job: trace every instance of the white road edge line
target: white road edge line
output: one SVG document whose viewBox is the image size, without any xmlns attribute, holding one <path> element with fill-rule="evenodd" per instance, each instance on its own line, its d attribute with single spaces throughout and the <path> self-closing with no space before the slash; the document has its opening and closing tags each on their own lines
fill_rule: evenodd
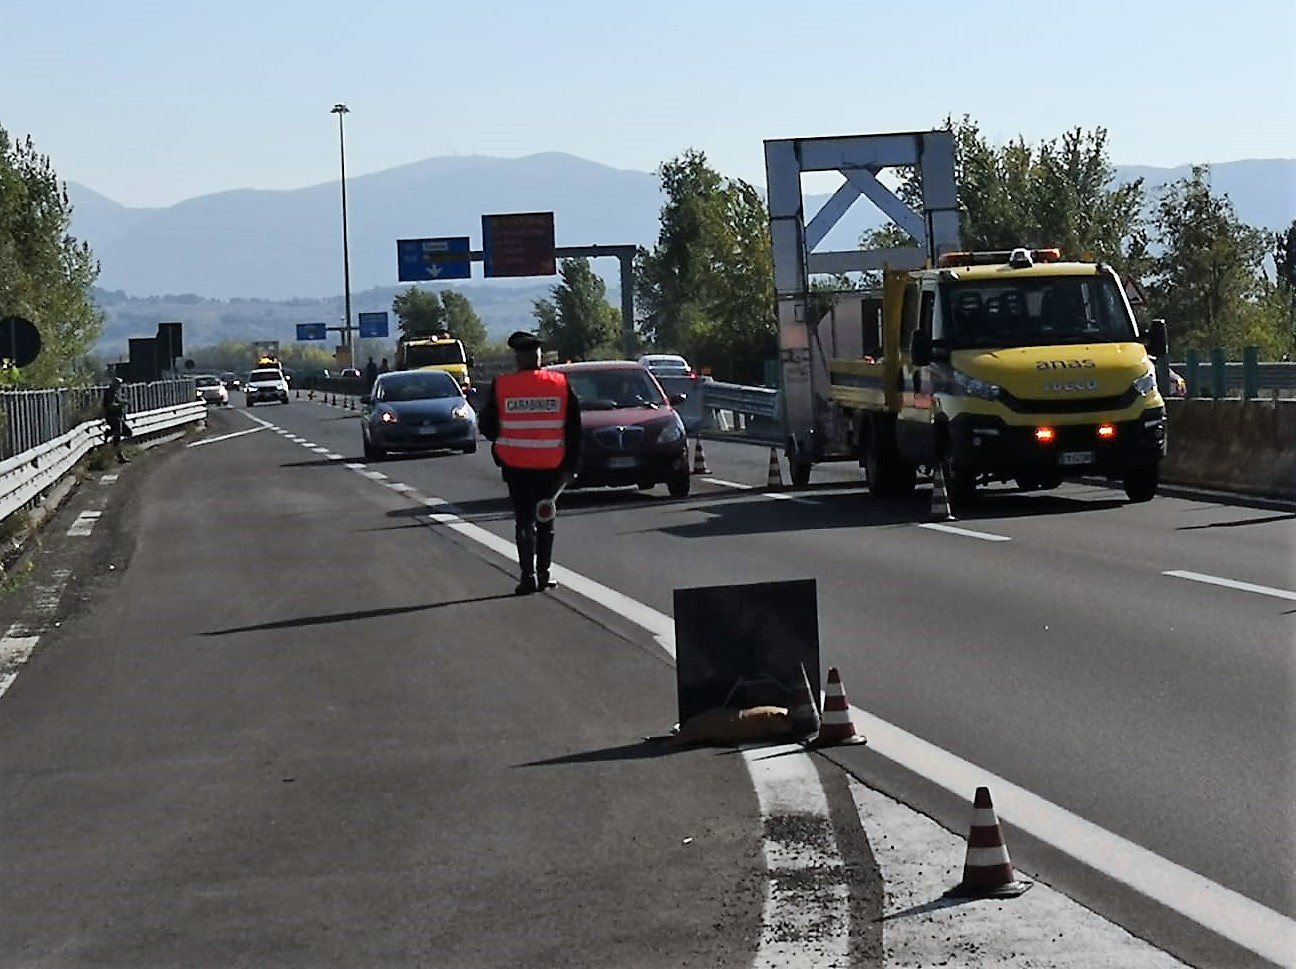
<svg viewBox="0 0 1296 969">
<path fill-rule="evenodd" d="M 190 443 L 185 446 L 188 448 L 192 448 L 209 444 L 223 441 L 257 432 L 266 428 L 256 427 L 211 438 L 208 438 Z"/>
<path fill-rule="evenodd" d="M 1254 593 L 1265 595 L 1289 601 L 1296 601 L 1296 592 L 1279 588 L 1260 585 L 1196 572 L 1180 570 L 1172 570 L 1161 573 L 1167 576 Z"/>
<path fill-rule="evenodd" d="M 707 483 L 722 487 L 740 490 L 754 490 L 754 486 L 713 477 L 706 477 L 701 480 Z"/>
<path fill-rule="evenodd" d="M 70 537 L 83 537 L 91 535 L 95 525 L 102 515 L 102 511 L 81 511 L 65 534 Z"/>
<path fill-rule="evenodd" d="M 868 713 L 852 707 L 853 718 L 874 751 L 961 797 L 970 797 L 978 786 L 992 786 L 999 817 L 1247 950 L 1279 964 L 1286 964 L 1296 947 L 1296 921 L 1100 827 L 1020 787 Z M 665 651 L 675 657 L 674 619 L 634 599 L 557 564 L 551 572 L 560 585 L 606 607 L 648 631 Z M 515 551 L 512 543 L 454 514 L 433 511 L 429 517 L 511 561 Z M 423 499 L 428 508 L 451 508 L 444 500 Z"/>
<path fill-rule="evenodd" d="M 976 531 L 942 523 L 915 523 L 917 527 L 960 536 L 995 542 L 1007 542 L 1013 540 L 1009 537 L 992 533 Z"/>
</svg>

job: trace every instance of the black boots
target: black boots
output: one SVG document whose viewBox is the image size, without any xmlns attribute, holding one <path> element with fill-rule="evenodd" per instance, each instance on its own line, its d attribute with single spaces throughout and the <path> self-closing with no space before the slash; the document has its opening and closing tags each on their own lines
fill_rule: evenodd
<svg viewBox="0 0 1296 969">
<path fill-rule="evenodd" d="M 540 590 L 554 588 L 556 584 L 550 580 L 550 571 L 554 538 L 554 532 L 551 528 L 538 530 L 536 538 L 536 565 L 538 586 Z"/>
<path fill-rule="evenodd" d="M 537 591 L 536 570 L 536 558 L 537 548 L 535 530 L 518 528 L 515 539 L 518 553 L 521 579 L 515 590 L 515 594 L 520 595 L 530 594 Z"/>
</svg>

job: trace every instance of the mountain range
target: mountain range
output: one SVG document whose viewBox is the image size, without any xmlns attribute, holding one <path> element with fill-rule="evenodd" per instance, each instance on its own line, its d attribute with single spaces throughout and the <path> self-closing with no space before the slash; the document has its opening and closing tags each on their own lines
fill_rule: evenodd
<svg viewBox="0 0 1296 969">
<path fill-rule="evenodd" d="M 101 264 L 100 288 L 114 294 L 105 339 L 124 344 L 122 312 L 149 313 L 138 297 L 187 293 L 210 300 L 293 302 L 297 322 L 310 321 L 314 303 L 332 304 L 342 288 L 340 198 L 337 181 L 294 190 L 270 191 L 243 189 L 200 196 L 163 208 L 125 207 L 81 184 L 68 183 L 74 235 L 90 244 Z M 663 200 L 655 174 L 613 168 L 567 154 L 547 153 L 513 159 L 479 156 L 440 157 L 347 179 L 351 282 L 354 294 L 376 289 L 375 301 L 391 300 L 386 294 L 396 283 L 396 239 L 466 235 L 480 247 L 482 214 L 554 210 L 557 245 L 653 244 Z M 1240 220 L 1273 230 L 1286 227 L 1296 215 L 1296 159 L 1226 161 L 1212 166 L 1212 185 L 1232 199 Z M 546 292 L 553 279 L 481 281 L 479 266 L 474 280 L 455 284 L 477 304 L 490 289 L 501 316 L 486 320 L 493 333 L 527 315 L 532 297 Z M 863 199 L 840 220 L 821 248 L 853 248 L 862 232 L 885 221 L 871 204 Z M 1187 174 L 1190 167 L 1160 168 L 1133 165 L 1117 167 L 1118 182 L 1142 177 L 1150 190 Z M 615 262 L 595 263 L 614 291 L 618 283 Z M 806 196 L 806 212 L 813 213 L 828 196 Z M 238 329 L 246 305 L 220 330 Z M 267 333 L 230 334 L 229 338 L 269 337 Z"/>
</svg>

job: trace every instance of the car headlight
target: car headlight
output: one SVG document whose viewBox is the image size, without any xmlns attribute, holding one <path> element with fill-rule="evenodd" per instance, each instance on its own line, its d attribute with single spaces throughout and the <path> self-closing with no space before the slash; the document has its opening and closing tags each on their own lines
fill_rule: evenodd
<svg viewBox="0 0 1296 969">
<path fill-rule="evenodd" d="M 384 423 L 393 423 L 397 422 L 397 416 L 391 411 L 385 410 L 381 412 L 380 419 Z"/>
<path fill-rule="evenodd" d="M 956 384 L 971 396 L 987 400 L 998 400 L 1003 390 L 999 385 L 973 377 L 954 369 L 953 373 Z"/>
<path fill-rule="evenodd" d="M 1137 378 L 1133 382 L 1133 387 L 1139 396 L 1145 396 L 1151 393 L 1156 387 L 1156 377 L 1154 369 L 1149 368 L 1147 372 Z"/>
<path fill-rule="evenodd" d="M 456 420 L 468 420 L 472 414 L 470 408 L 466 403 L 458 406 L 452 411 L 452 417 Z"/>
<path fill-rule="evenodd" d="M 681 440 L 685 437 L 685 430 L 682 424 L 677 420 L 663 427 L 659 433 L 657 439 L 659 443 L 666 444 L 677 442 Z"/>
</svg>

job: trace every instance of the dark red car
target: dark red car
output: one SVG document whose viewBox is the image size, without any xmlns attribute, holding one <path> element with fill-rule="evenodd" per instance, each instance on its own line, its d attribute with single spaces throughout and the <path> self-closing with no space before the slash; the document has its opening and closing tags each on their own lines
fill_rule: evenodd
<svg viewBox="0 0 1296 969">
<path fill-rule="evenodd" d="M 635 361 L 598 361 L 556 365 L 548 369 L 565 373 L 581 405 L 583 441 L 580 467 L 572 488 L 636 486 L 646 490 L 664 482 L 672 497 L 686 497 L 690 490 L 687 435 L 683 423 L 672 405 L 683 401 L 683 397 L 668 398 L 653 374 Z"/>
</svg>

